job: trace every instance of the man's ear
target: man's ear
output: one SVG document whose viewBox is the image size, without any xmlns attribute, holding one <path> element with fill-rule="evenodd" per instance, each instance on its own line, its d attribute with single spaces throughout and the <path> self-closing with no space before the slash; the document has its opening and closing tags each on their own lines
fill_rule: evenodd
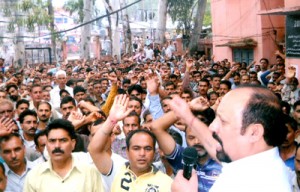
<svg viewBox="0 0 300 192">
<path fill-rule="evenodd" d="M 72 144 L 72 152 L 75 148 L 76 144 L 76 139 L 73 139 L 71 140 Z"/>
<path fill-rule="evenodd" d="M 250 124 L 252 125 L 248 125 L 250 126 L 245 129 L 247 129 L 245 135 L 246 133 L 249 138 L 249 140 L 252 144 L 253 143 L 257 142 L 263 138 L 264 132 L 264 126 L 263 128 L 262 124 Z"/>
</svg>

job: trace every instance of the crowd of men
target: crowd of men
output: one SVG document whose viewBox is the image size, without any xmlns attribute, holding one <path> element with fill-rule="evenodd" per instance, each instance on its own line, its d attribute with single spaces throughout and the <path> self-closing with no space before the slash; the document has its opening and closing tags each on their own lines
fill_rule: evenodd
<svg viewBox="0 0 300 192">
<path fill-rule="evenodd" d="M 231 62 L 226 59 L 215 62 L 213 56 L 209 61 L 205 56 L 191 55 L 176 55 L 163 53 L 157 46 L 154 51 L 148 46 L 138 54 L 148 53 L 143 56 L 133 57 L 123 56 L 121 61 L 86 60 L 65 61 L 59 64 L 40 64 L 32 68 L 25 66 L 17 71 L 12 67 L 3 66 L 4 61 L 0 58 L 0 154 L 2 163 L 0 163 L 0 191 L 14 192 L 81 191 L 112 191 L 116 192 L 135 191 L 155 192 L 170 191 L 176 192 L 191 191 L 211 192 L 228 191 L 276 191 L 280 192 L 299 191 L 300 181 L 300 155 L 299 146 L 296 141 L 300 127 L 300 96 L 295 68 L 284 64 L 284 55 L 276 55 L 276 63 L 270 63 L 266 57 L 257 62 L 247 63 Z M 184 179 L 182 171 L 182 153 L 187 146 L 196 148 L 198 157 L 190 180 Z"/>
</svg>

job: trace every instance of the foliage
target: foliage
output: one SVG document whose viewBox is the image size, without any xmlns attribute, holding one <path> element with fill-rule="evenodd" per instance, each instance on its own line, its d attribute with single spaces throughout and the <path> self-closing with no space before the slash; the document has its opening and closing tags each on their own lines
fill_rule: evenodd
<svg viewBox="0 0 300 192">
<path fill-rule="evenodd" d="M 22 1 L 11 4 L 8 6 L 4 8 L 4 16 L 9 17 L 8 32 L 9 32 L 13 33 L 17 27 L 27 27 L 28 31 L 32 32 L 35 31 L 35 27 L 40 26 L 48 26 L 51 20 L 51 18 L 48 14 L 48 5 L 45 1 L 41 0 L 22 0 Z"/>
<path fill-rule="evenodd" d="M 64 4 L 63 8 L 71 14 L 69 15 L 75 15 L 74 21 L 75 19 L 75 23 L 82 23 L 84 18 L 84 0 L 69 0 Z M 96 8 L 92 11 L 97 15 L 98 11 Z M 95 4 L 95 0 L 92 0 L 92 3 Z"/>
<path fill-rule="evenodd" d="M 206 9 L 204 17 L 203 24 L 205 26 L 210 26 L 212 24 L 211 11 L 211 1 L 209 0 L 207 2 Z"/>
<path fill-rule="evenodd" d="M 70 15 L 77 14 L 78 17 L 74 19 L 76 23 L 81 22 L 82 24 L 84 17 L 84 10 L 83 12 L 84 6 L 84 1 L 82 0 L 68 0 L 64 5 L 63 7 L 65 10 L 70 12 Z"/>
<path fill-rule="evenodd" d="M 192 27 L 192 11 L 195 0 L 169 0 L 168 7 L 168 12 L 173 22 L 178 21 L 177 30 L 182 30 L 183 34 L 188 36 Z"/>
</svg>

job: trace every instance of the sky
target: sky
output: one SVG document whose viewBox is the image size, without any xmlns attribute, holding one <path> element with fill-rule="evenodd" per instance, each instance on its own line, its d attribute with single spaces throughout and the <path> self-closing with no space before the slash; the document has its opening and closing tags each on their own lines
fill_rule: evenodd
<svg viewBox="0 0 300 192">
<path fill-rule="evenodd" d="M 64 3 L 66 0 L 52 0 L 53 6 L 56 7 L 62 7 Z"/>
</svg>

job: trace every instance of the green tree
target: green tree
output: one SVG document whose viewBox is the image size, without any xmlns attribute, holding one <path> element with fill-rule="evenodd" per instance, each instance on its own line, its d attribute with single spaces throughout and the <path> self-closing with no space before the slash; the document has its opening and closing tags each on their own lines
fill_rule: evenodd
<svg viewBox="0 0 300 192">
<path fill-rule="evenodd" d="M 178 0 L 169 0 L 168 7 L 168 12 L 173 22 L 177 21 L 177 31 L 178 33 L 182 32 L 183 38 L 184 47 L 188 46 L 190 50 L 192 50 L 196 51 L 198 48 L 198 43 L 200 36 L 202 28 L 204 18 L 204 14 L 206 9 L 207 0 L 184 0 L 186 1 Z"/>
<path fill-rule="evenodd" d="M 207 0 L 206 8 L 204 16 L 203 25 L 206 26 L 210 26 L 212 24 L 211 11 L 211 4 L 210 0 Z"/>
<path fill-rule="evenodd" d="M 14 67 L 17 68 L 21 68 L 24 64 L 25 60 L 25 56 L 24 35 L 25 30 L 29 32 L 34 32 L 42 26 L 45 26 L 49 28 L 49 24 L 51 21 L 51 17 L 48 13 L 48 2 L 41 0 L 5 0 L 3 3 L 3 9 L 4 15 L 8 20 L 7 31 L 10 33 L 14 33 L 15 38 L 14 39 L 15 50 Z"/>
<path fill-rule="evenodd" d="M 194 19 L 194 25 L 191 36 L 189 44 L 189 48 L 191 53 L 198 50 L 198 44 L 201 34 L 202 30 L 203 22 L 206 6 L 207 0 L 197 0 L 197 10 L 196 15 Z"/>
<path fill-rule="evenodd" d="M 76 23 L 82 23 L 84 18 L 84 10 L 83 12 L 84 6 L 84 1 L 82 0 L 69 0 L 64 4 L 63 8 L 71 14 L 69 15 L 76 15 L 76 17 L 74 17 Z"/>
<path fill-rule="evenodd" d="M 178 32 L 181 31 L 183 35 L 189 36 L 192 26 L 192 10 L 195 0 L 183 0 L 185 1 L 179 0 L 169 0 L 168 3 L 168 12 L 173 22 L 177 21 L 178 22 L 177 29 Z"/>
</svg>

